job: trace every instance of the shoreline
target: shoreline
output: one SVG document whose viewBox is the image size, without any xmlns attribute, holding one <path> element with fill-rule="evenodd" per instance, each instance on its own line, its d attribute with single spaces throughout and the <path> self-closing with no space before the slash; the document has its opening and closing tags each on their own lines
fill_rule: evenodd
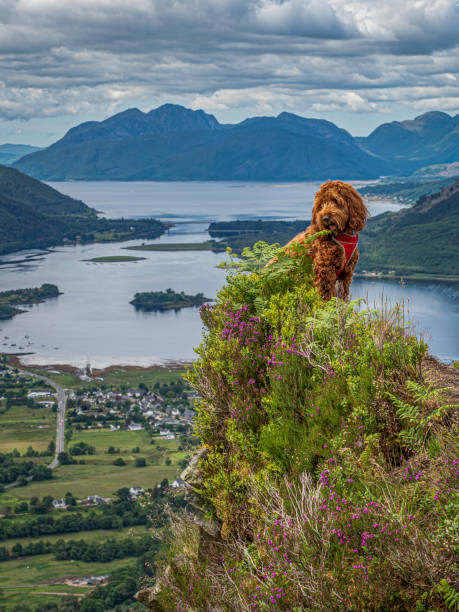
<svg viewBox="0 0 459 612">
<path fill-rule="evenodd" d="M 182 370 L 191 366 L 193 362 L 187 361 L 172 361 L 162 364 L 154 364 L 147 366 L 123 364 L 115 364 L 100 368 L 95 367 L 90 369 L 93 377 L 105 376 L 117 370 L 130 371 L 159 371 L 163 370 L 174 371 Z M 18 355 L 10 355 L 3 353 L 9 357 L 10 364 L 15 367 L 27 370 L 27 369 L 54 370 L 58 370 L 62 372 L 77 375 L 81 372 L 81 368 L 68 364 L 48 364 L 44 365 L 34 364 L 23 364 Z"/>
<path fill-rule="evenodd" d="M 459 277 L 446 277 L 431 275 L 415 275 L 417 276 L 409 275 L 386 274 L 366 273 L 355 273 L 354 277 L 358 278 L 375 279 L 391 279 L 403 281 L 413 281 L 426 280 L 444 282 L 459 282 Z"/>
</svg>

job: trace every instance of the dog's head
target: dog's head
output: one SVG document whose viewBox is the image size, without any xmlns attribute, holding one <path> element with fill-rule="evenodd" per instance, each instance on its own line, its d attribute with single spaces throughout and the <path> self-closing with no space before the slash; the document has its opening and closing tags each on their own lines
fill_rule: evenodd
<svg viewBox="0 0 459 612">
<path fill-rule="evenodd" d="M 358 231 L 362 231 L 369 216 L 368 210 L 358 192 L 349 184 L 338 180 L 334 181 L 328 180 L 320 188 L 316 193 L 312 213 L 312 224 L 317 226 L 321 230 L 327 229 L 338 232 Z"/>
</svg>

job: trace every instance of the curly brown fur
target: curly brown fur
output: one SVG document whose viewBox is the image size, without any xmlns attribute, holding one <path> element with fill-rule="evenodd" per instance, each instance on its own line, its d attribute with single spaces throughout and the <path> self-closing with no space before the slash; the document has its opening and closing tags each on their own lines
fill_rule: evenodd
<svg viewBox="0 0 459 612">
<path fill-rule="evenodd" d="M 309 249 L 310 254 L 314 262 L 314 283 L 322 297 L 326 300 L 337 296 L 347 301 L 349 295 L 349 288 L 352 281 L 353 273 L 359 257 L 357 247 L 345 266 L 345 255 L 341 246 L 334 240 L 332 236 L 342 233 L 351 235 L 364 229 L 369 212 L 358 192 L 349 184 L 338 180 L 334 181 L 329 180 L 320 187 L 315 196 L 312 212 L 311 225 L 303 232 L 294 237 L 286 246 L 296 242 L 304 242 L 306 237 L 310 236 L 322 230 L 331 230 L 333 235 L 322 236 L 314 240 Z M 338 280 L 337 276 L 338 270 L 342 270 Z"/>
</svg>

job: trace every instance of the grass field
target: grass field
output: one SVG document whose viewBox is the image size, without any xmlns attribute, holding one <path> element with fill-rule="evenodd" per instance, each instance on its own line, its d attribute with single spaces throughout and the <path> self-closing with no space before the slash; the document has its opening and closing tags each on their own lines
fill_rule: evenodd
<svg viewBox="0 0 459 612">
<path fill-rule="evenodd" d="M 144 368 L 125 369 L 122 367 L 114 367 L 103 373 L 103 384 L 110 389 L 119 389 L 123 385 L 135 388 L 142 382 L 150 389 L 158 382 L 162 384 L 167 383 L 181 379 L 185 370 L 181 368 L 171 369 L 156 367 L 154 369 Z M 86 388 L 100 388 L 101 381 L 88 382 L 82 381 L 74 374 L 66 372 L 55 373 L 48 370 L 42 370 L 34 368 L 34 371 L 40 374 L 45 375 L 65 388 L 71 389 Z"/>
<path fill-rule="evenodd" d="M 17 543 L 25 545 L 42 541 L 50 542 L 54 542 L 61 539 L 65 540 L 84 540 L 94 542 L 101 542 L 110 539 L 120 539 L 130 537 L 138 538 L 144 535 L 148 535 L 150 532 L 144 525 L 138 525 L 120 529 L 110 530 L 96 530 L 67 533 L 51 535 L 44 535 L 37 537 L 30 537 L 9 539 L 0 541 L 0 545 L 10 549 Z"/>
<path fill-rule="evenodd" d="M 32 482 L 25 486 L 7 490 L 0 497 L 0 505 L 11 504 L 37 496 L 51 495 L 55 498 L 62 498 L 68 490 L 79 499 L 94 494 L 109 498 L 121 487 L 141 486 L 145 488 L 152 488 L 165 478 L 171 480 L 178 476 L 181 469 L 177 463 L 186 456 L 185 452 L 177 451 L 178 440 L 164 440 L 155 436 L 155 444 L 150 444 L 150 437 L 146 431 L 125 431 L 91 430 L 75 433 L 70 442 L 70 446 L 82 441 L 96 447 L 96 454 L 76 457 L 85 461 L 85 465 L 60 465 L 54 471 L 55 479 L 39 482 Z M 147 462 L 147 467 L 135 468 L 135 459 L 143 456 Z M 121 456 L 126 463 L 126 466 L 115 466 L 112 461 Z M 106 452 L 110 445 L 120 449 L 120 453 L 110 454 Z M 132 453 L 132 448 L 140 447 L 140 453 Z M 156 443 L 167 450 L 160 451 L 156 447 Z M 171 459 L 171 465 L 164 465 L 167 458 Z"/>
<path fill-rule="evenodd" d="M 54 584 L 57 580 L 62 581 L 66 578 L 108 574 L 113 571 L 133 562 L 136 558 L 128 557 L 108 562 L 96 562 L 86 563 L 82 561 L 56 560 L 53 555 L 40 555 L 8 561 L 0 562 L 0 588 L 7 586 L 31 586 Z"/>
<path fill-rule="evenodd" d="M 30 446 L 39 451 L 46 450 L 50 441 L 55 439 L 56 415 L 52 412 L 51 408 L 43 407 L 31 409 L 26 406 L 12 406 L 8 411 L 0 415 L 0 452 L 10 452 L 15 448 L 22 453 Z"/>
<path fill-rule="evenodd" d="M 198 243 L 166 243 L 148 244 L 144 244 L 127 247 L 122 248 L 126 250 L 147 251 L 194 251 L 211 250 L 215 247 L 215 243 L 211 241 Z"/>
<path fill-rule="evenodd" d="M 53 555 L 39 555 L 34 557 L 24 558 L 19 560 L 0 562 L 0 605 L 6 612 L 13 611 L 34 611 L 39 607 L 51 602 L 56 604 L 62 596 L 68 595 L 83 596 L 91 592 L 92 587 L 77 587 L 62 583 L 67 578 L 77 578 L 94 575 L 105 575 L 135 562 L 135 558 L 130 557 L 103 563 L 85 563 L 81 561 L 59 561 L 54 559 Z"/>
</svg>

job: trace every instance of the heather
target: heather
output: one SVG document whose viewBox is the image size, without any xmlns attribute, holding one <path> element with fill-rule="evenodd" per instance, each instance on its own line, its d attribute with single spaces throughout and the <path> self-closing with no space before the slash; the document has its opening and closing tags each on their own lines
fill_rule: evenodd
<svg viewBox="0 0 459 612">
<path fill-rule="evenodd" d="M 189 380 L 200 394 L 196 432 L 206 450 L 200 462 L 201 483 L 196 488 L 208 517 L 218 528 L 218 537 L 209 537 L 187 514 L 175 518 L 168 561 L 159 570 L 159 591 L 154 604 L 165 610 L 201 611 L 266 610 L 409 610 L 424 611 L 456 609 L 459 601 L 457 578 L 458 495 L 457 422 L 450 389 L 438 386 L 425 369 L 428 346 L 411 332 L 402 306 L 372 310 L 362 303 L 334 300 L 324 303 L 312 285 L 312 269 L 309 257 L 286 257 L 279 248 L 259 242 L 230 263 L 227 281 L 213 306 L 203 306 L 200 313 L 206 330 Z"/>
</svg>

